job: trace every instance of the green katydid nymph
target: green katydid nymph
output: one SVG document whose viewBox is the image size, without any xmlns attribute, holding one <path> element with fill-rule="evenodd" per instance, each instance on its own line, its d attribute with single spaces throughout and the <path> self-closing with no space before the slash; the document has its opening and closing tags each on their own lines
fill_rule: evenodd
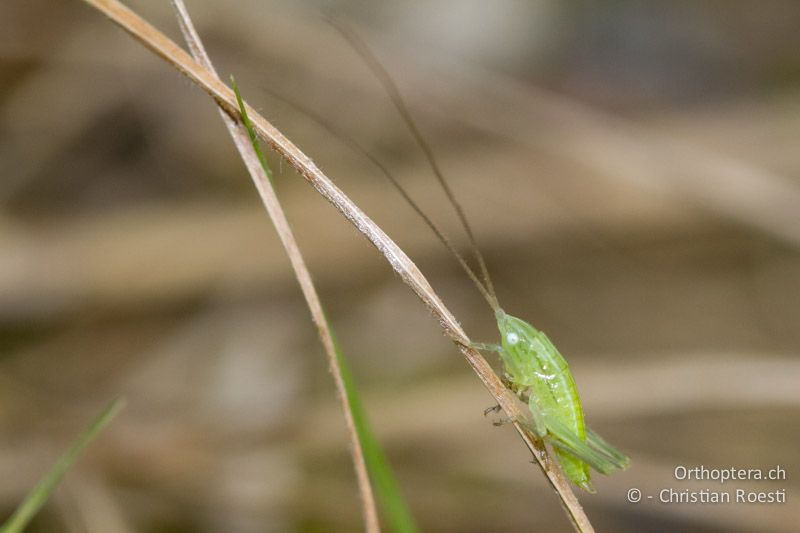
<svg viewBox="0 0 800 533">
<path fill-rule="evenodd" d="M 547 439 L 553 446 L 560 464 L 567 478 L 586 491 L 594 492 L 590 478 L 589 466 L 606 475 L 628 467 L 629 458 L 612 446 L 586 426 L 582 406 L 576 386 L 566 361 L 546 335 L 527 322 L 504 312 L 501 308 L 496 307 L 495 313 L 502 343 L 498 345 L 476 345 L 480 348 L 490 349 L 499 353 L 504 365 L 506 381 L 510 389 L 528 404 L 532 419 L 529 429 L 540 438 Z"/>
<path fill-rule="evenodd" d="M 294 103 L 282 98 L 286 102 L 304 112 L 354 149 L 369 158 L 398 191 L 451 253 L 494 312 L 500 336 L 500 344 L 473 344 L 475 348 L 499 353 L 504 369 L 506 386 L 528 405 L 532 418 L 524 424 L 535 436 L 550 443 L 567 478 L 584 490 L 594 492 L 591 482 L 589 466 L 606 475 L 628 467 L 630 459 L 595 433 L 585 424 L 583 409 L 575 383 L 566 361 L 544 332 L 537 330 L 530 323 L 506 313 L 500 306 L 484 259 L 465 215 L 436 161 L 432 151 L 422 135 L 391 76 L 362 40 L 350 31 L 334 23 L 336 27 L 373 72 L 384 88 L 430 165 L 433 172 L 455 212 L 468 238 L 480 276 L 476 272 L 438 227 L 412 199 L 406 190 L 384 165 L 375 156 L 346 134 Z"/>
</svg>

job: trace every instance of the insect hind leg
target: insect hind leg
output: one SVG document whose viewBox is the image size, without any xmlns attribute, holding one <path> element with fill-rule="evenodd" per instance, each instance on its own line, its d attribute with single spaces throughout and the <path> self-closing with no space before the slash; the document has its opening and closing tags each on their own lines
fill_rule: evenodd
<svg viewBox="0 0 800 533">
<path fill-rule="evenodd" d="M 535 395 L 531 394 L 528 399 L 529 410 L 531 414 L 531 422 L 525 425 L 539 438 L 544 438 L 547 434 L 547 429 L 543 412 L 539 405 Z"/>
<path fill-rule="evenodd" d="M 624 469 L 624 465 L 610 456 L 597 450 L 573 431 L 558 420 L 549 417 L 546 422 L 550 436 L 550 441 L 553 446 L 571 454 L 580 460 L 586 463 L 599 472 L 606 475 Z"/>
</svg>

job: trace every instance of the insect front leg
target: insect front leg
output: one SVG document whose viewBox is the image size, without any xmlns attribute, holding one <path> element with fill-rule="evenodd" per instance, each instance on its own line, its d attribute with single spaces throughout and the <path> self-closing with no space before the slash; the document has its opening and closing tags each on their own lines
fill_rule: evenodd
<svg viewBox="0 0 800 533">
<path fill-rule="evenodd" d="M 478 350 L 494 352 L 499 353 L 502 351 L 502 346 L 498 344 L 486 343 L 480 343 L 470 342 L 470 346 Z"/>
<path fill-rule="evenodd" d="M 504 386 L 519 396 L 525 402 L 525 398 L 521 395 L 519 387 L 515 383 L 511 377 L 511 376 L 506 373 L 500 378 Z M 489 407 L 484 410 L 484 416 L 486 416 L 490 413 L 497 413 L 501 410 L 501 406 L 497 403 L 496 405 Z"/>
<path fill-rule="evenodd" d="M 493 421 L 492 424 L 496 427 L 500 427 L 505 425 L 509 423 L 513 423 L 515 420 L 511 417 L 506 416 L 502 416 L 502 417 L 498 419 Z"/>
<path fill-rule="evenodd" d="M 500 379 L 504 386 L 508 389 L 518 394 L 519 387 L 515 383 L 512 377 L 508 373 L 504 373 Z"/>
<path fill-rule="evenodd" d="M 497 427 L 505 425 L 510 423 L 520 422 L 523 426 L 528 427 L 527 420 L 521 419 L 517 417 L 511 417 L 503 415 L 497 419 L 492 421 L 492 424 Z M 491 412 L 499 412 L 501 408 L 501 405 L 496 405 L 485 410 L 485 415 Z"/>
<path fill-rule="evenodd" d="M 497 413 L 501 410 L 501 406 L 500 404 L 496 404 L 496 405 L 486 408 L 483 413 L 484 416 L 488 416 L 491 413 Z"/>
<path fill-rule="evenodd" d="M 528 404 L 531 415 L 530 419 L 519 419 L 505 416 L 493 422 L 494 426 L 501 426 L 511 422 L 519 422 L 527 429 L 531 431 L 533 435 L 540 439 L 544 439 L 547 435 L 548 430 L 545 421 L 544 414 L 533 395 L 529 395 L 528 400 Z M 489 408 L 484 411 L 484 416 L 491 412 L 498 412 L 501 406 L 497 405 Z"/>
</svg>

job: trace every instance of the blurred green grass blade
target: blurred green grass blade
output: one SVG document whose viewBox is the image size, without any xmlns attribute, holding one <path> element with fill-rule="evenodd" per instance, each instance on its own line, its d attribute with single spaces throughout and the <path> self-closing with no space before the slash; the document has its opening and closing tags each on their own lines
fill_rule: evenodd
<svg viewBox="0 0 800 533">
<path fill-rule="evenodd" d="M 86 448 L 112 420 L 124 406 L 125 402 L 122 398 L 117 398 L 108 405 L 82 434 L 76 439 L 68 450 L 63 454 L 52 468 L 31 491 L 5 524 L 0 527 L 0 533 L 20 533 L 25 529 L 30 521 L 46 502 L 67 472 L 80 457 Z"/>
<path fill-rule="evenodd" d="M 388 461 L 368 423 L 365 410 L 362 403 L 355 383 L 329 321 L 328 328 L 333 337 L 336 356 L 344 384 L 356 429 L 357 436 L 361 445 L 368 472 L 372 480 L 384 516 L 392 531 L 399 533 L 416 533 L 418 529 L 402 494 Z M 268 177 L 272 180 L 272 175 L 260 147 L 257 136 L 251 124 L 242 99 L 233 77 L 231 77 L 231 85 L 237 99 L 243 122 L 261 164 Z"/>
<path fill-rule="evenodd" d="M 412 533 L 418 531 L 415 522 L 394 475 L 388 460 L 370 427 L 357 387 L 347 365 L 338 341 L 334 334 L 334 346 L 341 373 L 352 411 L 358 437 L 360 441 L 369 473 L 372 478 L 379 502 L 385 518 L 392 531 L 399 533 Z"/>
</svg>

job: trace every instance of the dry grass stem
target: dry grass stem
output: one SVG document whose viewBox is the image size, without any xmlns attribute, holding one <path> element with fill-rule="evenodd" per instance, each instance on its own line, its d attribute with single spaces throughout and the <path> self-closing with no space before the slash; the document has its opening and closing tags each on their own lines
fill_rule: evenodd
<svg viewBox="0 0 800 533">
<path fill-rule="evenodd" d="M 346 392 L 342 373 L 338 363 L 333 338 L 312 279 L 273 187 L 260 162 L 244 125 L 236 121 L 221 108 L 220 115 L 228 130 L 250 174 L 289 258 L 325 350 L 330 370 L 334 378 L 338 397 L 342 407 L 361 499 L 364 524 L 367 532 L 376 533 L 380 530 L 375 500 L 348 396 Z M 181 30 L 194 58 L 199 62 L 212 74 L 216 74 L 215 70 L 182 0 L 171 0 L 179 22 Z"/>
<path fill-rule="evenodd" d="M 514 422 L 514 426 L 558 495 L 568 516 L 578 531 L 589 532 L 594 530 L 568 483 L 543 443 L 530 435 L 520 423 L 525 417 L 515 396 L 505 387 L 482 355 L 470 346 L 470 341 L 452 314 L 445 306 L 418 268 L 392 240 L 316 167 L 315 163 L 257 112 L 248 106 L 247 110 L 256 131 L 266 141 L 326 199 L 378 248 L 405 283 L 409 285 L 435 316 L 445 332 L 455 343 L 492 396 Z M 194 60 L 175 43 L 120 3 L 112 0 L 83 0 L 99 10 L 211 95 L 228 115 L 237 118 L 239 114 L 234 93 L 211 72 Z"/>
</svg>

